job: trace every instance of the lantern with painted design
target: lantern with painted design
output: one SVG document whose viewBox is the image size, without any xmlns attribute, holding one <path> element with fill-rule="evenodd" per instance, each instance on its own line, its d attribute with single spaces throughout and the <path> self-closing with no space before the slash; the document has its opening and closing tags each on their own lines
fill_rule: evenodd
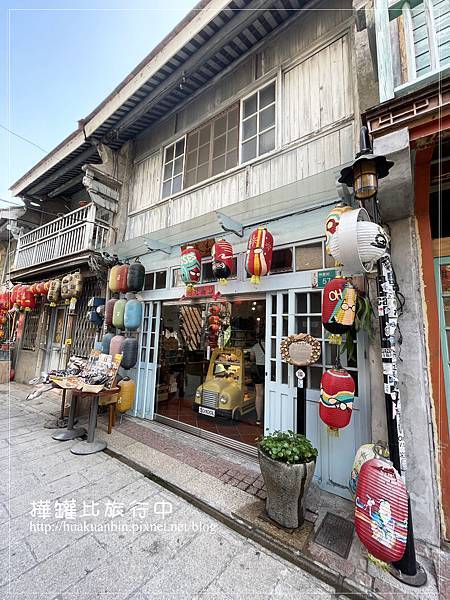
<svg viewBox="0 0 450 600">
<path fill-rule="evenodd" d="M 21 307 L 25 309 L 26 313 L 34 309 L 36 305 L 35 297 L 31 291 L 29 286 L 23 286 L 21 294 Z"/>
<path fill-rule="evenodd" d="M 320 417 L 325 424 L 333 429 L 345 428 L 350 422 L 352 412 L 355 390 L 355 384 L 353 379 L 349 372 L 342 368 L 333 368 L 326 371 L 322 376 L 320 386 L 320 398 L 319 413 Z"/>
<path fill-rule="evenodd" d="M 186 284 L 187 292 L 188 294 L 192 293 L 194 285 L 200 281 L 201 275 L 201 253 L 193 246 L 187 246 L 181 253 L 181 259 L 180 264 L 182 281 Z"/>
<path fill-rule="evenodd" d="M 11 298 L 10 298 L 12 306 L 17 308 L 19 305 L 19 293 L 22 286 L 18 284 L 14 286 L 11 292 Z"/>
<path fill-rule="evenodd" d="M 212 270 L 214 275 L 219 281 L 223 285 L 227 284 L 227 278 L 231 275 L 233 267 L 233 250 L 231 244 L 225 240 L 222 239 L 217 241 L 213 246 L 211 250 L 212 258 Z"/>
<path fill-rule="evenodd" d="M 353 210 L 352 207 L 339 203 L 331 210 L 327 217 L 326 222 L 325 230 L 326 234 L 326 243 L 325 247 L 328 254 L 330 254 L 330 241 L 332 236 L 337 230 L 342 213 Z"/>
<path fill-rule="evenodd" d="M 245 265 L 247 273 L 251 276 L 251 282 L 257 285 L 260 281 L 260 277 L 267 275 L 270 270 L 272 258 L 273 244 L 273 237 L 266 227 L 259 226 L 250 236 L 248 242 Z"/>
<path fill-rule="evenodd" d="M 330 337 L 331 343 L 341 343 L 340 335 L 349 331 L 353 326 L 356 312 L 357 290 L 346 278 L 340 277 L 336 277 L 327 283 L 324 288 L 322 306 L 322 322 L 325 329 L 336 337 Z"/>
<path fill-rule="evenodd" d="M 365 444 L 361 446 L 356 453 L 352 469 L 349 480 L 349 490 L 353 498 L 355 498 L 358 478 L 363 464 L 369 460 L 376 458 L 381 458 L 388 462 L 389 456 L 389 451 L 386 445 L 379 441 L 377 444 Z"/>
<path fill-rule="evenodd" d="M 355 529 L 360 540 L 370 553 L 378 559 L 389 563 L 399 561 L 403 556 L 406 549 L 408 509 L 408 497 L 406 487 L 396 469 L 385 461 L 375 458 L 363 463 L 359 475 L 356 489 L 355 510 Z"/>
</svg>

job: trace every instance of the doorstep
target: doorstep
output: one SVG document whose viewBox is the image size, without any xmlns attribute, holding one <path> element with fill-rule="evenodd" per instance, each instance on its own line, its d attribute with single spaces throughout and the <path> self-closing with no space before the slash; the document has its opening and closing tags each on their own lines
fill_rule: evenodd
<svg viewBox="0 0 450 600">
<path fill-rule="evenodd" d="M 315 535 L 328 512 L 353 523 L 353 503 L 312 486 L 306 501 L 306 522 L 297 530 L 288 530 L 279 526 L 269 519 L 265 512 L 265 490 L 257 460 L 247 455 L 160 423 L 125 417 L 113 430 L 112 434 L 104 437 L 112 453 L 133 465 L 192 502 L 262 544 L 267 543 L 271 550 L 296 563 L 334 587 L 336 591 L 354 598 L 404 598 L 437 599 L 445 597 L 439 594 L 436 582 L 436 556 L 424 551 L 418 559 L 429 575 L 426 587 L 416 589 L 403 585 L 368 559 L 367 552 L 354 533 L 347 558 L 315 542 Z M 106 422 L 99 418 L 99 429 L 106 429 Z M 441 583 L 444 588 L 447 582 L 442 578 Z"/>
</svg>

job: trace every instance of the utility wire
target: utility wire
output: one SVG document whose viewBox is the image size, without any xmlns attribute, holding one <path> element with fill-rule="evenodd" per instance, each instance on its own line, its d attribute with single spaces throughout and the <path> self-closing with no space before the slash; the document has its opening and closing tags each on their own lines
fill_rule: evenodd
<svg viewBox="0 0 450 600">
<path fill-rule="evenodd" d="M 37 144 L 26 138 L 18 134 L 4 126 L 5 125 L 0 124 L 0 128 L 1 128 L 6 131 L 26 142 L 34 146 L 39 149 L 45 153 L 49 152 Z"/>
</svg>

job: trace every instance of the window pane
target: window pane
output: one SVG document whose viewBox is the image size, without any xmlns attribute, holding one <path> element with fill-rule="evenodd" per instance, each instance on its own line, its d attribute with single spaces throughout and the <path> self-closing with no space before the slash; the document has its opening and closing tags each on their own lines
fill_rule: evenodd
<svg viewBox="0 0 450 600">
<path fill-rule="evenodd" d="M 243 122 L 243 139 L 245 140 L 255 135 L 257 131 L 257 119 L 256 115 Z"/>
<path fill-rule="evenodd" d="M 296 313 L 306 313 L 307 311 L 307 297 L 306 293 L 297 293 L 296 296 Z"/>
<path fill-rule="evenodd" d="M 277 349 L 276 338 L 271 338 L 271 358 L 276 358 L 277 354 Z"/>
<path fill-rule="evenodd" d="M 289 303 L 289 299 L 288 294 L 283 294 L 282 296 L 283 310 L 283 314 L 288 314 Z"/>
<path fill-rule="evenodd" d="M 276 381 L 276 363 L 275 361 L 271 361 L 271 381 Z"/>
<path fill-rule="evenodd" d="M 227 124 L 227 115 L 225 115 L 215 120 L 214 125 L 214 136 L 216 137 L 220 135 L 225 133 Z"/>
<path fill-rule="evenodd" d="M 322 336 L 322 326 L 321 317 L 310 317 L 310 335 L 317 338 L 321 338 Z"/>
<path fill-rule="evenodd" d="M 228 113 L 228 128 L 230 129 L 238 126 L 239 116 L 239 109 L 240 108 L 236 107 Z"/>
<path fill-rule="evenodd" d="M 236 127 L 228 131 L 227 142 L 227 149 L 230 150 L 236 148 L 238 144 L 238 128 Z"/>
<path fill-rule="evenodd" d="M 277 295 L 273 295 L 271 296 L 272 300 L 271 314 L 276 314 L 277 312 Z"/>
<path fill-rule="evenodd" d="M 307 333 L 307 317 L 305 316 L 298 316 L 296 318 L 295 333 Z"/>
<path fill-rule="evenodd" d="M 180 191 L 181 190 L 182 176 L 181 174 L 173 179 L 173 182 L 172 193 L 176 193 Z"/>
<path fill-rule="evenodd" d="M 169 163 L 165 165 L 164 169 L 163 178 L 164 181 L 171 178 L 172 174 L 172 172 L 173 162 L 169 162 Z"/>
<path fill-rule="evenodd" d="M 166 271 L 159 271 L 156 273 L 155 284 L 155 289 L 162 289 L 166 287 L 166 281 L 167 275 Z"/>
<path fill-rule="evenodd" d="M 283 316 L 282 319 L 282 335 L 283 337 L 287 337 L 288 335 L 288 316 Z"/>
<path fill-rule="evenodd" d="M 229 169 L 235 167 L 238 163 L 238 152 L 237 148 L 227 154 L 226 161 L 226 169 Z"/>
<path fill-rule="evenodd" d="M 257 94 L 255 94 L 243 101 L 243 118 L 245 118 L 255 113 L 257 109 Z"/>
<path fill-rule="evenodd" d="M 179 287 L 183 285 L 183 283 L 181 277 L 181 270 L 179 269 L 174 269 L 172 272 L 172 286 L 175 287 Z"/>
<path fill-rule="evenodd" d="M 253 139 L 247 142 L 243 143 L 242 148 L 242 162 L 246 162 L 256 157 L 256 138 Z"/>
<path fill-rule="evenodd" d="M 307 382 L 306 387 L 312 389 L 320 389 L 320 383 L 322 375 L 322 368 L 320 367 L 311 367 L 310 366 L 308 375 L 309 375 Z"/>
<path fill-rule="evenodd" d="M 221 156 L 213 161 L 212 175 L 215 175 L 225 171 L 225 156 Z M 231 167 L 226 167 L 229 168 Z"/>
<path fill-rule="evenodd" d="M 166 163 L 172 160 L 173 158 L 174 149 L 174 145 L 172 145 L 167 148 L 166 147 L 165 160 Z"/>
<path fill-rule="evenodd" d="M 177 175 L 181 173 L 183 165 L 183 157 L 179 157 L 181 158 L 177 158 L 174 163 L 174 175 Z"/>
<path fill-rule="evenodd" d="M 152 290 L 154 287 L 154 273 L 148 273 L 145 275 L 144 288 L 146 290 Z"/>
<path fill-rule="evenodd" d="M 185 142 L 184 139 L 177 142 L 175 150 L 175 156 L 178 157 L 184 154 L 184 146 Z"/>
<path fill-rule="evenodd" d="M 206 163 L 209 161 L 210 149 L 209 143 L 208 145 L 202 146 L 200 147 L 199 151 L 198 164 L 201 165 Z"/>
<path fill-rule="evenodd" d="M 189 187 L 193 185 L 197 182 L 196 177 L 196 169 L 194 169 L 194 170 L 187 172 L 185 178 L 185 187 Z"/>
<path fill-rule="evenodd" d="M 320 242 L 313 244 L 300 246 L 296 247 L 296 270 L 300 271 L 316 269 L 322 269 L 322 245 Z"/>
<path fill-rule="evenodd" d="M 320 305 L 322 304 L 321 299 L 321 292 L 310 293 L 310 312 L 313 313 L 321 313 L 322 306 Z"/>
<path fill-rule="evenodd" d="M 203 181 L 209 177 L 209 163 L 206 163 L 198 168 L 197 173 L 197 182 Z"/>
<path fill-rule="evenodd" d="M 198 131 L 196 131 L 190 134 L 189 133 L 187 144 L 187 150 L 188 152 L 197 148 L 198 144 Z"/>
<path fill-rule="evenodd" d="M 259 130 L 262 131 L 271 127 L 275 125 L 275 105 L 273 105 L 268 108 L 260 112 L 260 117 Z"/>
<path fill-rule="evenodd" d="M 288 272 L 292 271 L 292 248 L 285 248 L 283 249 L 278 249 L 273 251 L 271 268 L 270 271 L 271 274 Z"/>
<path fill-rule="evenodd" d="M 186 170 L 190 170 L 196 167 L 197 163 L 197 150 L 194 150 L 194 151 L 187 154 L 186 165 Z"/>
<path fill-rule="evenodd" d="M 202 263 L 202 282 L 206 283 L 216 281 L 216 278 L 213 273 L 212 268 L 212 262 Z"/>
<path fill-rule="evenodd" d="M 284 362 L 282 362 L 282 384 L 287 384 L 288 382 L 288 364 Z"/>
<path fill-rule="evenodd" d="M 226 150 L 226 135 L 221 135 L 223 136 L 218 137 L 214 140 L 213 155 L 214 159 L 216 157 L 224 154 Z"/>
<path fill-rule="evenodd" d="M 275 148 L 275 128 L 260 135 L 259 148 L 259 155 L 265 154 L 265 153 L 269 152 Z"/>
<path fill-rule="evenodd" d="M 272 84 L 266 87 L 260 91 L 260 104 L 259 108 L 261 109 L 270 104 L 271 103 L 275 102 L 275 83 L 272 83 Z"/>
<path fill-rule="evenodd" d="M 201 145 L 208 144 L 210 143 L 211 131 L 211 123 L 208 124 L 200 129 L 200 137 L 199 144 Z"/>
<path fill-rule="evenodd" d="M 171 192 L 171 179 L 163 184 L 162 193 L 162 197 L 165 197 L 170 196 Z"/>
</svg>

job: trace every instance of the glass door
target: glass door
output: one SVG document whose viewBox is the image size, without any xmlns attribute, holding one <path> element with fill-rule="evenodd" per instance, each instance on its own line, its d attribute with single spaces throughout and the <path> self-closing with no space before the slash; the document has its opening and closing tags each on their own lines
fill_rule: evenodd
<svg viewBox="0 0 450 600">
<path fill-rule="evenodd" d="M 133 414 L 142 418 L 153 419 L 155 398 L 155 389 L 157 380 L 158 364 L 158 356 L 159 334 L 161 314 L 161 306 L 160 302 L 154 301 L 144 302 L 143 318 L 141 330 L 139 353 L 137 383 L 137 389 L 135 406 Z"/>
</svg>

